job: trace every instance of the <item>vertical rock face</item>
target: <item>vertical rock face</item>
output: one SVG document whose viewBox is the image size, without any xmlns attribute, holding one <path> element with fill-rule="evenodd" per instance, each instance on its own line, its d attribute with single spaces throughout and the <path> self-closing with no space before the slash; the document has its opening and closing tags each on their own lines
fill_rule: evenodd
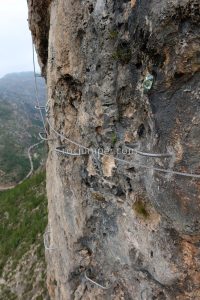
<svg viewBox="0 0 200 300">
<path fill-rule="evenodd" d="M 64 0 L 44 1 L 28 0 L 30 25 L 43 71 L 47 79 L 49 107 L 49 155 L 47 165 L 47 189 L 49 205 L 49 232 L 52 250 L 46 253 L 48 264 L 48 286 L 51 299 L 168 299 L 173 300 L 200 299 L 200 225 L 199 221 L 200 207 L 200 178 L 182 176 L 171 173 L 160 172 L 151 167 L 189 173 L 200 174 L 199 150 L 200 144 L 200 100 L 199 73 L 200 63 L 199 40 L 199 25 L 200 18 L 199 1 L 191 0 L 151 0 L 112 1 L 108 0 Z M 169 153 L 168 157 L 151 157 L 128 152 L 128 148 L 149 153 Z M 69 139 L 88 148 L 104 150 L 108 156 L 91 153 L 75 144 L 71 143 Z M 58 154 L 55 149 L 62 146 L 74 153 L 81 152 L 79 156 Z M 66 137 L 58 136 L 52 128 Z M 128 161 L 115 160 L 114 157 Z"/>
</svg>

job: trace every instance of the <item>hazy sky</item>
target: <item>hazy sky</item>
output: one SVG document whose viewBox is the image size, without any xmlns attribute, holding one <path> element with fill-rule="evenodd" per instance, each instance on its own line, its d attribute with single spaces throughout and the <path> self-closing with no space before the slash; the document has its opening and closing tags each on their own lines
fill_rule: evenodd
<svg viewBox="0 0 200 300">
<path fill-rule="evenodd" d="M 31 36 L 30 32 L 28 28 L 28 24 L 27 20 L 28 16 L 27 4 L 26 0 L 0 0 L 0 77 L 8 73 L 24 71 L 32 71 L 33 68 L 32 63 L 32 55 Z"/>
</svg>

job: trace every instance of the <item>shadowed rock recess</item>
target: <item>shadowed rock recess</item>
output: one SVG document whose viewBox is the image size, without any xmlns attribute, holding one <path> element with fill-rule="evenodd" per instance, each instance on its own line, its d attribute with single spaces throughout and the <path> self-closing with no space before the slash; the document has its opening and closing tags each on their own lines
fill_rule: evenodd
<svg viewBox="0 0 200 300">
<path fill-rule="evenodd" d="M 146 299 L 173 300 L 200 299 L 200 178 L 186 177 L 143 168 L 139 166 L 155 167 L 190 173 L 200 174 L 199 150 L 200 146 L 200 86 L 199 81 L 200 60 L 199 39 L 200 5 L 198 0 L 123 0 L 28 0 L 30 25 L 43 73 L 47 81 L 49 105 L 49 121 L 56 130 L 70 139 L 90 148 L 110 150 L 110 156 L 100 156 L 89 154 L 78 156 L 63 155 L 55 152 L 55 148 L 62 146 L 77 152 L 79 148 L 58 136 L 49 127 L 49 152 L 47 164 L 47 185 L 49 216 L 48 227 L 52 250 L 46 252 L 48 267 L 48 287 L 51 299 L 67 300 L 92 299 L 126 299 L 141 300 Z M 163 158 L 143 156 L 134 153 L 130 155 L 119 153 L 119 149 L 127 147 L 150 153 L 171 153 L 172 156 Z M 114 160 L 114 156 L 130 161 L 130 165 Z M 92 280 L 106 288 L 103 288 L 91 282 Z"/>
</svg>

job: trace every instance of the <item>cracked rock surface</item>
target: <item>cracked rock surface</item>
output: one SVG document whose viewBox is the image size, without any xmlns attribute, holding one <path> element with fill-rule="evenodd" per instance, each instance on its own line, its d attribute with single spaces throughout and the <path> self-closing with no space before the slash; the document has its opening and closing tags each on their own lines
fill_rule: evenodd
<svg viewBox="0 0 200 300">
<path fill-rule="evenodd" d="M 200 87 L 199 80 L 200 60 L 199 41 L 200 3 L 195 0 L 95 0 L 28 0 L 30 26 L 44 76 L 47 80 L 49 107 L 49 152 L 47 166 L 47 185 L 49 216 L 49 228 L 53 250 L 46 253 L 48 265 L 48 287 L 51 299 L 67 300 L 92 299 L 102 300 L 134 299 L 183 300 L 200 299 L 200 179 L 155 171 L 152 167 L 182 172 L 200 174 L 199 150 L 200 146 Z M 87 152 L 78 156 L 58 154 L 54 148 L 63 146 L 72 152 L 79 152 L 80 148 L 62 137 L 56 135 L 51 126 L 66 137 L 88 148 L 104 150 L 104 155 Z M 167 153 L 171 155 L 167 157 L 151 157 L 125 151 L 129 148 L 148 153 Z M 147 78 L 153 78 L 152 82 L 146 82 Z M 114 157 L 130 162 L 124 163 Z"/>
</svg>

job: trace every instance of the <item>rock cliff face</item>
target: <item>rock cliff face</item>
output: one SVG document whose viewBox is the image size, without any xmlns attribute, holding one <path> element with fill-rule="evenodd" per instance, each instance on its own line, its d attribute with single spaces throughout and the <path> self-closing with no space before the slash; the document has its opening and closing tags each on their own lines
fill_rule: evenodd
<svg viewBox="0 0 200 300">
<path fill-rule="evenodd" d="M 161 172 L 151 167 L 200 174 L 199 150 L 200 144 L 200 102 L 199 71 L 200 67 L 199 36 L 200 13 L 198 0 L 112 0 L 28 0 L 30 26 L 43 72 L 47 79 L 49 106 L 49 153 L 47 165 L 47 188 L 49 208 L 49 232 L 52 248 L 46 254 L 48 265 L 48 287 L 51 299 L 139 299 L 168 299 L 173 300 L 200 299 L 200 182 L 199 178 L 182 176 L 177 174 Z M 91 153 L 78 156 L 58 154 L 55 149 L 62 146 L 71 151 L 78 152 L 81 148 L 54 133 L 53 128 L 69 139 L 88 148 L 104 150 L 110 156 Z M 169 153 L 167 157 L 149 157 L 134 152 L 127 154 L 129 148 L 149 153 Z M 128 161 L 115 160 L 114 157 Z"/>
</svg>

